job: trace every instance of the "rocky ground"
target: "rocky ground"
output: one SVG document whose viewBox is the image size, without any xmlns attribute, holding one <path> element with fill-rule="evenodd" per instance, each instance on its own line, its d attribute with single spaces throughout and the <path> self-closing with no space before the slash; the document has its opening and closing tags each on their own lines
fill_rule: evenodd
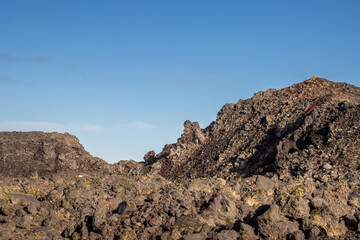
<svg viewBox="0 0 360 240">
<path fill-rule="evenodd" d="M 145 162 L 121 161 L 112 165 L 87 153 L 75 137 L 68 134 L 46 133 L 0 133 L 0 239 L 196 239 L 360 239 L 360 88 L 343 83 L 336 83 L 316 77 L 280 90 L 272 89 L 255 94 L 251 99 L 241 100 L 235 104 L 226 104 L 219 113 L 216 120 L 205 129 L 201 129 L 198 123 L 186 121 L 184 132 L 177 143 L 166 145 L 161 153 L 150 152 L 145 155 Z"/>
</svg>

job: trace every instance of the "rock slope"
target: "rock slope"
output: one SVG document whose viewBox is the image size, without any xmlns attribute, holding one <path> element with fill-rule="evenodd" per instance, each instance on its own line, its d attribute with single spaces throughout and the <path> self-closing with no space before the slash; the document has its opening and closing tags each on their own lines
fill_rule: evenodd
<svg viewBox="0 0 360 240">
<path fill-rule="evenodd" d="M 235 104 L 226 104 L 219 113 L 216 121 L 203 130 L 198 123 L 186 121 L 184 132 L 177 143 L 166 145 L 161 153 L 149 152 L 144 156 L 145 162 L 123 161 L 110 165 L 92 157 L 79 146 L 77 139 L 68 135 L 29 133 L 28 138 L 16 136 L 23 133 L 3 133 L 1 139 L 1 157 L 8 156 L 1 166 L 0 185 L 0 239 L 172 239 L 216 239 L 220 240 L 237 239 L 249 240 L 262 239 L 360 239 L 360 148 L 360 88 L 343 83 L 336 83 L 316 77 L 280 90 L 272 89 L 255 94 L 251 99 L 241 100 Z M 59 155 L 58 146 L 65 146 L 62 158 L 64 163 L 55 168 Z M 30 174 L 40 168 L 45 170 L 38 174 Z M 18 169 L 11 174 L 4 174 L 12 168 Z M 21 164 L 27 167 L 21 175 Z M 49 163 L 41 166 L 41 160 Z M 43 154 L 38 156 L 38 148 Z"/>
<path fill-rule="evenodd" d="M 224 177 L 238 174 L 242 176 L 258 173 L 276 172 L 281 177 L 300 174 L 308 176 L 312 175 L 313 164 L 322 165 L 326 163 L 331 165 L 339 165 L 343 175 L 350 169 L 358 169 L 360 165 L 360 141 L 359 137 L 360 105 L 360 88 L 344 83 L 335 83 L 319 77 L 314 77 L 306 81 L 280 90 L 271 89 L 257 93 L 250 99 L 239 101 L 235 104 L 226 104 L 219 113 L 216 120 L 203 130 L 197 122 L 186 121 L 184 125 L 185 131 L 175 144 L 166 145 L 161 153 L 150 157 L 146 155 L 145 160 L 153 169 L 165 177 L 173 179 L 192 177 L 220 176 Z"/>
<path fill-rule="evenodd" d="M 4 176 L 12 176 L 16 177 L 21 176 L 29 176 L 35 174 L 43 175 L 69 169 L 73 170 L 84 169 L 88 170 L 97 169 L 105 166 L 107 163 L 100 159 L 93 157 L 87 152 L 85 150 L 76 137 L 69 134 L 34 132 L 0 132 L 0 164 L 1 162 L 0 174 Z"/>
</svg>

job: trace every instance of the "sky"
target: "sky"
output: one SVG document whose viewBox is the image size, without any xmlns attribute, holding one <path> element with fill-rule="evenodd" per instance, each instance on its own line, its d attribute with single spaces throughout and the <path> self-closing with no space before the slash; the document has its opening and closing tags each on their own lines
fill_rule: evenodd
<svg viewBox="0 0 360 240">
<path fill-rule="evenodd" d="M 360 87 L 360 1 L 305 0 L 299 1 L 279 0 L 233 1 L 197 0 L 167 1 L 64 0 L 60 1 L 50 0 L 0 0 L 0 131 L 27 131 L 68 132 L 77 136 L 88 152 L 111 163 L 131 159 L 142 162 L 144 153 L 150 150 L 160 151 L 165 144 L 176 142 L 182 133 L 184 120 L 198 121 L 201 127 L 205 127 L 216 119 L 216 114 L 224 104 L 251 97 L 255 92 L 273 88 L 279 89 L 305 80 L 315 75 L 337 82 L 346 82 Z"/>
</svg>

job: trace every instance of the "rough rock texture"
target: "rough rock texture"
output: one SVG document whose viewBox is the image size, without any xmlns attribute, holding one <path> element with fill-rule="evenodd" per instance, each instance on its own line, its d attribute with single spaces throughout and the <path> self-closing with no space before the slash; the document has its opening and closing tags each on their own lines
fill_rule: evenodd
<svg viewBox="0 0 360 240">
<path fill-rule="evenodd" d="M 76 137 L 69 134 L 34 132 L 0 132 L 0 164 L 1 162 L 0 174 L 4 176 L 28 176 L 34 174 L 45 175 L 43 174 L 52 173 L 69 169 L 73 170 L 84 169 L 91 171 L 105 166 L 107 163 L 101 159 L 93 157 L 87 152 L 85 150 Z"/>
<path fill-rule="evenodd" d="M 319 77 L 314 77 L 306 81 L 280 90 L 270 89 L 266 91 L 257 93 L 251 99 L 241 100 L 235 104 L 226 104 L 219 113 L 216 120 L 203 130 L 197 122 L 186 121 L 184 125 L 185 131 L 175 144 L 166 145 L 162 152 L 152 157 L 153 169 L 166 177 L 173 179 L 192 177 L 202 177 L 215 175 L 225 177 L 238 174 L 242 176 L 258 173 L 276 172 L 282 178 L 292 175 L 300 175 L 311 176 L 313 172 L 313 164 L 321 166 L 328 173 L 339 176 L 345 174 L 348 169 L 359 169 L 360 143 L 359 135 L 360 131 L 359 123 L 360 119 L 360 88 L 344 83 L 335 83 Z M 341 172 L 334 172 L 337 168 L 332 169 L 334 164 L 341 166 Z M 318 178 L 324 177 L 321 173 Z"/>
<path fill-rule="evenodd" d="M 175 144 L 166 145 L 160 154 L 150 151 L 144 158 L 145 162 L 123 161 L 110 165 L 90 156 L 78 142 L 76 138 L 69 135 L 36 133 L 1 133 L 0 198 L 0 239 L 170 239 L 241 239 L 245 240 L 268 239 L 360 239 L 360 96 L 359 88 L 343 83 L 335 83 L 314 76 L 311 80 L 279 90 L 270 90 L 256 94 L 250 99 L 225 105 L 218 115 L 217 120 L 203 130 L 198 123 L 186 121 L 184 133 Z"/>
</svg>

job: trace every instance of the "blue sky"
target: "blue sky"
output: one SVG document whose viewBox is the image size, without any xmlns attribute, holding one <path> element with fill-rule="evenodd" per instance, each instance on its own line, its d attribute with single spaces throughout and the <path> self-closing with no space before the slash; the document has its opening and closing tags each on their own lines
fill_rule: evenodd
<svg viewBox="0 0 360 240">
<path fill-rule="evenodd" d="M 309 78 L 315 75 L 339 82 L 347 82 L 360 87 L 360 1 L 333 1 L 329 0 L 293 1 L 214 1 L 210 0 L 196 1 L 141 1 L 47 0 L 21 1 L 1 0 L 0 5 L 0 111 L 0 131 L 26 131 L 35 130 L 69 132 L 77 136 L 89 152 L 109 162 L 129 159 L 142 160 L 142 156 L 149 150 L 160 151 L 164 144 L 175 142 L 180 135 L 184 120 L 198 121 L 205 128 L 216 116 L 223 104 L 251 97 L 254 92 L 271 88 L 282 88 Z"/>
</svg>

